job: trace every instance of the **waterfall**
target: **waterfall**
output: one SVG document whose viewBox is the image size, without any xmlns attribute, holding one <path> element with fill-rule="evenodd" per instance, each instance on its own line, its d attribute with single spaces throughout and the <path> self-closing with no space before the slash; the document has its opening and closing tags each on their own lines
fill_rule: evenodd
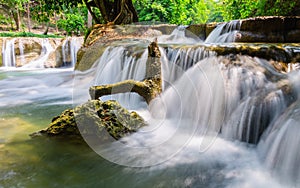
<svg viewBox="0 0 300 188">
<path fill-rule="evenodd" d="M 178 27 L 174 29 L 172 33 L 169 35 L 163 35 L 158 37 L 158 41 L 159 43 L 176 44 L 194 44 L 200 42 L 202 42 L 199 37 L 186 30 L 186 26 L 178 26 Z M 189 35 L 189 36 L 186 35 L 187 31 Z"/>
<path fill-rule="evenodd" d="M 96 146 L 95 151 L 105 158 L 113 162 L 124 165 L 137 166 L 146 166 L 160 163 L 165 161 L 185 148 L 197 145 L 199 152 L 204 152 L 215 142 L 218 137 L 224 138 L 230 140 L 235 140 L 244 141 L 250 143 L 258 143 L 262 134 L 278 117 L 287 107 L 288 103 L 285 99 L 286 93 L 278 86 L 278 82 L 288 79 L 285 75 L 278 73 L 276 74 L 274 69 L 263 60 L 246 56 L 238 55 L 234 57 L 213 56 L 205 58 L 184 72 L 180 78 L 163 91 L 163 93 L 149 104 L 149 110 L 152 116 L 147 120 L 149 126 L 142 129 L 131 137 L 124 138 L 121 142 L 113 142 L 111 147 L 106 148 Z M 109 50 L 114 51 L 114 54 L 124 54 L 124 48 L 120 47 L 115 47 L 106 51 L 102 56 L 100 62 L 104 56 L 109 65 L 113 58 Z M 102 73 L 108 73 L 104 67 L 100 68 L 98 63 L 98 68 L 103 72 L 97 75 L 102 77 Z M 272 70 L 278 79 L 267 76 Z M 101 80 L 114 73 L 110 72 L 112 74 L 103 75 Z M 133 152 L 135 155 L 134 159 L 129 157 Z M 101 64 L 107 68 L 111 69 L 111 65 L 108 66 Z M 115 151 L 121 152 L 117 155 Z"/>
<path fill-rule="evenodd" d="M 18 41 L 19 43 L 19 47 L 20 55 L 19 53 L 20 59 L 20 65 L 23 66 L 24 65 L 26 61 L 24 55 L 24 46 L 22 40 L 23 39 L 19 39 Z"/>
<path fill-rule="evenodd" d="M 72 67 L 74 67 L 77 61 L 77 53 L 81 46 L 82 42 L 83 41 L 78 40 L 78 38 L 71 38 L 70 47 L 71 64 Z"/>
<path fill-rule="evenodd" d="M 184 72 L 193 66 L 201 60 L 208 57 L 215 55 L 215 53 L 210 51 L 206 51 L 204 47 L 168 47 L 166 48 L 161 48 L 162 53 L 161 63 L 162 61 L 162 70 L 164 85 L 164 89 L 168 87 L 169 84 L 174 83 L 177 79 L 181 77 Z"/>
<path fill-rule="evenodd" d="M 72 37 L 68 37 L 69 38 L 65 38 L 67 39 L 63 41 L 62 48 L 62 56 L 63 66 L 67 66 L 74 67 L 77 60 L 77 53 L 81 46 L 82 41 L 77 38 Z"/>
<path fill-rule="evenodd" d="M 258 153 L 261 158 L 264 162 L 266 166 L 270 169 L 275 176 L 283 182 L 289 185 L 297 187 L 299 186 L 300 172 L 299 166 L 300 158 L 299 144 L 300 144 L 299 130 L 300 120 L 300 104 L 299 95 L 300 89 L 299 80 L 300 76 L 299 72 L 295 72 L 289 75 L 291 81 L 298 92 L 298 100 L 291 105 L 281 114 L 277 120 L 273 122 L 265 132 L 260 141 L 258 147 Z"/>
<path fill-rule="evenodd" d="M 223 43 L 234 42 L 236 37 L 238 37 L 238 31 L 240 30 L 241 22 L 240 20 L 234 20 L 229 22 L 223 23 L 217 26 L 209 35 L 205 41 L 205 43 Z"/>
<path fill-rule="evenodd" d="M 125 47 L 121 46 L 119 47 L 111 47 L 107 48 L 99 60 L 95 64 L 98 66 L 94 68 L 95 76 L 93 82 L 92 80 L 92 85 L 100 85 L 116 83 L 122 81 L 131 79 L 141 81 L 145 78 L 146 64 L 148 53 L 148 51 L 144 48 L 137 52 L 133 52 L 129 49 Z M 100 98 L 103 100 L 114 99 L 119 101 L 121 104 L 130 109 L 133 109 L 139 106 L 140 103 L 144 103 L 141 97 L 134 93 L 127 93 L 123 94 L 117 94 L 110 96 L 105 96 Z"/>
<path fill-rule="evenodd" d="M 62 49 L 63 63 L 65 67 L 67 62 L 71 63 L 70 62 L 71 60 L 69 59 L 71 58 L 70 55 L 70 44 L 69 46 L 70 42 L 68 37 L 66 40 L 65 39 L 62 45 Z"/>
<path fill-rule="evenodd" d="M 28 38 L 8 39 L 3 42 L 2 52 L 3 56 L 3 67 L 10 67 L 27 68 L 25 69 L 32 68 L 61 67 L 74 67 L 77 60 L 77 53 L 81 46 L 83 42 L 83 38 L 74 37 L 70 37 L 63 41 L 62 48 L 58 48 L 60 43 L 60 39 L 50 39 L 34 38 L 32 39 Z M 15 45 L 17 39 L 19 45 Z M 57 57 L 58 54 L 62 54 L 60 55 Z"/>
<path fill-rule="evenodd" d="M 299 130 L 300 121 L 299 117 L 300 115 L 299 110 L 300 106 L 300 102 L 298 101 L 290 107 L 274 124 L 265 134 L 261 140 L 259 144 L 258 152 L 266 165 L 273 173 L 274 175 L 282 181 L 297 187 L 299 186 L 300 172 L 299 166 L 300 158 L 299 144 L 300 144 Z"/>
<path fill-rule="evenodd" d="M 199 62 L 187 71 L 183 73 L 178 81 L 170 84 L 169 88 L 163 92 L 161 98 L 156 101 L 152 106 L 154 116 L 177 117 L 191 118 L 192 122 L 197 125 L 206 130 L 211 129 L 221 132 L 222 136 L 229 139 L 244 141 L 250 143 L 257 143 L 261 135 L 268 126 L 287 106 L 287 102 L 281 89 L 277 87 L 277 82 L 274 83 L 266 77 L 264 73 L 267 72 L 262 60 L 245 56 L 239 56 L 234 60 L 237 65 L 227 64 L 228 58 L 221 58 L 211 57 Z M 218 121 L 218 123 L 213 123 L 215 128 L 210 127 L 210 121 Z M 223 118 L 222 121 L 216 120 L 216 117 Z M 213 68 L 207 67 L 210 64 L 214 65 Z M 165 109 L 159 107 L 163 104 Z M 278 75 L 280 79 L 284 75 Z M 218 115 L 213 113 L 218 111 Z"/>
<path fill-rule="evenodd" d="M 54 51 L 54 49 L 50 43 L 48 39 L 44 39 L 43 41 L 42 39 L 42 50 L 40 56 L 35 60 L 34 60 L 23 66 L 21 67 L 28 68 L 43 68 L 45 67 L 45 63 L 47 60 L 50 54 L 50 53 Z"/>
<path fill-rule="evenodd" d="M 16 66 L 15 49 L 14 49 L 15 47 L 14 42 L 15 44 L 15 39 L 8 39 L 4 41 L 3 44 L 2 52 L 3 64 L 4 67 L 14 67 Z"/>
</svg>

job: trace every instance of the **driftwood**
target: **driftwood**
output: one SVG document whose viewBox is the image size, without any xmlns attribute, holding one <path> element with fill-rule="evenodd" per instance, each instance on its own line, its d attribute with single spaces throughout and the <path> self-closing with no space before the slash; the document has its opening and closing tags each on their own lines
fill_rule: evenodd
<svg viewBox="0 0 300 188">
<path fill-rule="evenodd" d="M 146 76 L 143 81 L 127 80 L 113 84 L 104 85 L 98 86 L 94 86 L 90 87 L 89 92 L 92 99 L 97 99 L 102 96 L 121 93 L 134 92 L 138 94 L 145 99 L 146 102 L 148 103 L 157 96 L 161 93 L 161 67 L 160 56 L 161 56 L 158 45 L 156 40 L 148 46 L 148 57 L 146 67 Z"/>
</svg>

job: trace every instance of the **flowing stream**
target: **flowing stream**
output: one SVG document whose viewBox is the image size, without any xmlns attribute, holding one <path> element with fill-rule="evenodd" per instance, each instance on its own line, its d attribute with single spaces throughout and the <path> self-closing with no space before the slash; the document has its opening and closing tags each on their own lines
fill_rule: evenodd
<svg viewBox="0 0 300 188">
<path fill-rule="evenodd" d="M 130 40 L 124 41 L 120 44 L 115 43 L 105 49 L 101 57 L 94 64 L 92 68 L 86 71 L 73 71 L 73 67 L 52 68 L 43 68 L 40 63 L 33 61 L 21 67 L 15 68 L 12 42 L 6 43 L 5 62 L 0 70 L 0 188 L 13 187 L 279 187 L 299 187 L 300 172 L 299 163 L 300 157 L 298 129 L 300 104 L 298 97 L 300 90 L 299 80 L 300 74 L 297 70 L 286 74 L 277 72 L 267 60 L 240 55 L 218 56 L 213 52 L 207 51 L 197 44 L 223 43 L 233 42 L 240 25 L 239 21 L 218 26 L 205 42 L 196 37 L 192 38 L 184 35 L 184 27 L 177 28 L 171 35 L 158 37 L 158 41 L 160 45 L 163 81 L 163 93 L 148 105 L 136 94 L 121 94 L 103 97 L 102 100 L 114 99 L 130 110 L 137 110 L 150 125 L 131 135 L 120 140 L 95 146 L 58 139 L 32 139 L 27 135 L 46 127 L 54 116 L 59 115 L 63 110 L 85 102 L 89 99 L 88 88 L 93 85 L 109 84 L 129 79 L 140 80 L 144 78 L 148 53 L 145 41 Z M 73 54 L 79 49 L 66 42 L 62 48 Z M 45 49 L 38 62 L 45 61 L 48 56 L 49 49 L 44 43 Z M 71 54 L 72 67 L 77 59 Z"/>
</svg>

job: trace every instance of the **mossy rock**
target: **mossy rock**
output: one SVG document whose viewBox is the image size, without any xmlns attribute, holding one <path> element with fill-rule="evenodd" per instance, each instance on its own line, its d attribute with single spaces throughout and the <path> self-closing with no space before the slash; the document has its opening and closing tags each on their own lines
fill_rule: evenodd
<svg viewBox="0 0 300 188">
<path fill-rule="evenodd" d="M 42 135 L 51 136 L 49 137 L 58 136 L 64 136 L 62 137 L 71 136 L 81 138 L 86 136 L 89 137 L 102 137 L 101 139 L 107 139 L 102 136 L 107 136 L 108 134 L 112 137 L 117 140 L 131 133 L 135 132 L 141 127 L 145 126 L 146 124 L 142 117 L 135 112 L 130 112 L 126 109 L 121 106 L 118 102 L 111 100 L 103 102 L 99 100 L 91 100 L 72 109 L 68 109 L 64 111 L 61 115 L 53 118 L 51 123 L 50 123 L 49 127 L 36 133 L 31 134 L 32 137 L 36 137 Z"/>
</svg>

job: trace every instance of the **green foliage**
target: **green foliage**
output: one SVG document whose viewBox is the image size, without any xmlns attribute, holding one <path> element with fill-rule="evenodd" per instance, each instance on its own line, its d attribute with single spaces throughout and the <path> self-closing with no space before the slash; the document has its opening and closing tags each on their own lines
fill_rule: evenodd
<svg viewBox="0 0 300 188">
<path fill-rule="evenodd" d="M 58 21 L 58 26 L 63 29 L 67 32 L 67 34 L 71 36 L 73 34 L 80 35 L 81 32 L 85 32 L 85 24 L 87 21 L 87 9 L 86 7 L 81 5 L 82 4 L 78 4 L 77 6 L 66 7 L 68 6 L 64 5 L 62 7 L 64 13 L 62 18 Z"/>
<path fill-rule="evenodd" d="M 257 16 L 286 16 L 293 15 L 296 8 L 300 6 L 300 1 L 288 0 L 234 0 L 223 0 L 222 13 L 222 15 L 225 21 L 236 19 L 240 19 L 252 17 Z"/>
<path fill-rule="evenodd" d="M 258 0 L 223 0 L 223 10 L 222 15 L 225 21 L 229 21 L 229 20 L 245 18 L 250 17 L 255 15 Z"/>
<path fill-rule="evenodd" d="M 6 16 L 7 15 L 0 14 L 0 24 L 8 25 L 12 23 L 12 19 L 11 18 Z"/>
<path fill-rule="evenodd" d="M 281 0 L 260 0 L 258 4 L 258 10 L 256 15 L 261 15 L 270 16 L 274 15 L 281 16 L 291 15 L 293 11 L 294 8 L 296 8 L 296 4 L 298 6 L 300 6 L 300 3 L 296 1 L 292 0 L 285 0 L 284 2 Z"/>
<path fill-rule="evenodd" d="M 296 9 L 300 12 L 300 5 L 300 1 L 288 0 L 218 0 L 133 0 L 134 5 L 136 8 L 139 15 L 139 20 L 143 21 L 164 22 L 176 24 L 181 24 L 202 23 L 218 21 L 227 21 L 235 19 L 240 19 L 258 16 L 284 16 L 293 15 Z"/>
<path fill-rule="evenodd" d="M 210 20 L 211 21 L 220 20 L 221 12 L 217 9 L 218 3 L 214 0 L 134 0 L 133 2 L 139 16 L 139 21 L 165 22 L 170 23 L 177 24 L 181 24 L 185 25 L 193 23 L 205 23 Z"/>
<path fill-rule="evenodd" d="M 52 35 L 48 35 L 36 34 L 29 32 L 2 32 L 1 34 L 0 32 L 0 37 L 31 37 L 46 38 L 62 38 L 62 36 Z"/>
<path fill-rule="evenodd" d="M 170 9 L 168 5 L 168 0 L 159 1 L 145 0 L 135 0 L 137 1 L 133 1 L 135 8 L 139 15 L 139 21 L 144 21 L 149 22 L 147 21 L 156 22 L 168 22 L 169 20 L 171 10 Z"/>
<path fill-rule="evenodd" d="M 84 26 L 85 22 L 83 16 L 78 14 L 68 13 L 66 14 L 65 15 L 65 19 L 60 19 L 58 22 L 58 26 L 64 29 L 67 33 L 67 34 L 71 36 L 73 33 L 79 35 L 81 31 L 85 30 L 84 29 Z"/>
</svg>

